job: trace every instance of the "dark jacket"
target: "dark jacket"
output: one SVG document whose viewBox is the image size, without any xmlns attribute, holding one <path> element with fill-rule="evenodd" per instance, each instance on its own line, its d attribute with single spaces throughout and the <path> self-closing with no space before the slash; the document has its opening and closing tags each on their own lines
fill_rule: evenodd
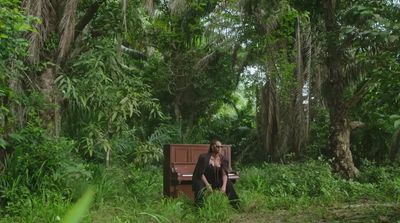
<svg viewBox="0 0 400 223">
<path fill-rule="evenodd" d="M 201 179 L 201 176 L 204 174 L 205 170 L 209 164 L 210 159 L 212 154 L 210 153 L 205 153 L 200 155 L 196 164 L 196 166 L 193 173 L 192 182 L 192 190 L 196 192 L 201 190 L 201 189 L 205 187 L 205 185 Z M 226 175 L 228 175 L 228 171 L 229 163 L 221 154 L 221 166 Z"/>
</svg>

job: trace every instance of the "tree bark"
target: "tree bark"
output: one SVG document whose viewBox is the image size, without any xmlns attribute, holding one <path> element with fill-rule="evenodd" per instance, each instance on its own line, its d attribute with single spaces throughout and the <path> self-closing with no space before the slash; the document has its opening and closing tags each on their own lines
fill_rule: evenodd
<svg viewBox="0 0 400 223">
<path fill-rule="evenodd" d="M 296 29 L 296 67 L 295 74 L 296 82 L 294 92 L 294 96 L 291 110 L 292 114 L 292 120 L 290 124 L 292 133 L 291 142 L 290 144 L 293 152 L 295 153 L 296 158 L 300 158 L 302 149 L 305 143 L 306 138 L 308 129 L 306 128 L 305 111 L 303 103 L 303 91 L 305 79 L 305 74 L 304 69 L 308 66 L 304 64 L 303 55 L 302 51 L 303 47 L 302 45 L 303 41 L 301 29 L 300 17 L 298 16 L 297 20 Z"/>
<path fill-rule="evenodd" d="M 11 101 L 10 106 L 10 110 L 11 112 L 14 116 L 15 120 L 15 124 L 9 126 L 5 125 L 8 123 L 5 123 L 2 127 L 6 129 L 5 132 L 13 132 L 16 130 L 22 129 L 25 124 L 26 121 L 25 116 L 25 110 L 23 106 L 19 103 L 17 103 L 13 101 Z M 20 77 L 14 76 L 9 78 L 9 85 L 10 89 L 11 89 L 18 94 L 22 94 L 23 90 L 22 81 L 21 83 Z"/>
<path fill-rule="evenodd" d="M 390 145 L 390 152 L 389 157 L 391 161 L 395 161 L 398 153 L 399 153 L 400 149 L 400 128 L 396 130 L 392 137 L 392 141 Z"/>
<path fill-rule="evenodd" d="M 87 9 L 85 14 L 80 21 L 76 24 L 75 29 L 74 39 L 76 40 L 77 38 L 81 33 L 87 24 L 92 20 L 102 4 L 106 1 L 104 0 L 98 0 L 91 4 Z"/>
<path fill-rule="evenodd" d="M 93 18 L 101 5 L 106 1 L 104 0 L 95 1 L 87 10 L 85 14 L 79 22 L 74 26 L 77 9 L 76 5 L 78 2 L 73 0 L 65 1 L 43 1 L 39 3 L 33 0 L 26 0 L 26 8 L 29 14 L 41 18 L 44 23 L 38 25 L 39 32 L 33 33 L 31 38 L 35 43 L 30 49 L 32 56 L 32 61 L 35 65 L 39 62 L 43 62 L 50 65 L 41 73 L 38 82 L 40 89 L 44 96 L 48 105 L 44 110 L 40 112 L 41 117 L 45 125 L 51 134 L 58 136 L 61 128 L 61 93 L 57 87 L 55 81 L 58 75 L 58 67 L 62 66 L 68 56 L 69 51 L 74 41 L 84 28 Z M 48 36 L 58 36 L 59 48 L 51 51 L 46 50 L 44 42 L 48 41 Z"/>
<path fill-rule="evenodd" d="M 343 109 L 331 109 L 331 119 L 330 117 L 331 126 L 329 140 L 329 144 L 330 148 L 333 152 L 334 158 L 334 170 L 347 179 L 350 179 L 356 177 L 358 173 L 358 169 L 354 165 L 352 154 L 350 148 L 350 141 L 351 127 L 348 121 L 346 113 Z"/>
<path fill-rule="evenodd" d="M 350 139 L 351 127 L 348 120 L 347 108 L 344 98 L 344 90 L 342 64 L 341 64 L 343 52 L 341 52 L 339 34 L 340 30 L 336 18 L 336 0 L 325 0 L 325 25 L 327 33 L 327 58 L 326 63 L 328 70 L 328 78 L 325 85 L 327 92 L 326 98 L 330 117 L 330 125 L 329 146 L 333 156 L 334 156 L 334 162 L 333 164 L 334 170 L 347 179 L 357 177 L 358 171 L 354 164 L 350 147 Z"/>
<path fill-rule="evenodd" d="M 41 112 L 41 116 L 49 132 L 57 137 L 59 135 L 61 128 L 61 112 L 60 108 L 61 102 L 61 96 L 59 91 L 55 83 L 56 75 L 56 68 L 52 66 L 46 69 L 40 76 L 41 84 L 41 90 L 46 100 L 49 105 Z"/>
<path fill-rule="evenodd" d="M 279 134 L 279 112 L 277 103 L 276 92 L 275 86 L 276 84 L 273 78 L 269 78 L 267 82 L 260 90 L 260 97 L 258 113 L 258 122 L 257 124 L 258 134 L 267 158 L 268 160 L 272 158 L 272 161 L 277 162 L 282 158 L 282 152 L 280 151 Z"/>
</svg>

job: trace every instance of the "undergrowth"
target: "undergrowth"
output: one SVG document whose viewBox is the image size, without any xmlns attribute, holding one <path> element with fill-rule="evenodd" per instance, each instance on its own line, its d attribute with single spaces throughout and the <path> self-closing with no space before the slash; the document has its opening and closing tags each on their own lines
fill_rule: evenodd
<svg viewBox="0 0 400 223">
<path fill-rule="evenodd" d="M 266 163 L 257 167 L 242 167 L 241 172 L 241 179 L 234 185 L 241 198 L 241 206 L 239 210 L 233 209 L 223 194 L 215 193 L 206 197 L 205 204 L 203 208 L 196 208 L 190 200 L 184 197 L 178 199 L 164 198 L 162 192 L 162 174 L 161 167 L 154 166 L 142 168 L 131 165 L 107 168 L 98 164 L 91 164 L 81 169 L 75 169 L 82 175 L 90 177 L 66 181 L 65 188 L 61 187 L 55 182 L 49 186 L 49 182 L 40 186 L 40 190 L 33 191 L 22 182 L 23 177 L 17 178 L 12 182 L 4 182 L 4 172 L 2 176 L 2 186 L 1 197 L 4 201 L 1 210 L 2 222 L 55 222 L 63 216 L 77 198 L 82 195 L 86 186 L 92 185 L 95 192 L 94 201 L 89 211 L 83 219 L 83 222 L 219 222 L 229 222 L 243 214 L 260 213 L 277 210 L 290 210 L 295 212 L 313 206 L 327 206 L 339 203 L 364 201 L 383 202 L 398 202 L 400 193 L 400 181 L 397 168 L 387 167 L 377 167 L 370 163 L 362 168 L 360 177 L 353 181 L 342 180 L 331 173 L 329 165 L 322 161 L 311 160 L 304 163 L 296 163 L 284 165 Z"/>
</svg>

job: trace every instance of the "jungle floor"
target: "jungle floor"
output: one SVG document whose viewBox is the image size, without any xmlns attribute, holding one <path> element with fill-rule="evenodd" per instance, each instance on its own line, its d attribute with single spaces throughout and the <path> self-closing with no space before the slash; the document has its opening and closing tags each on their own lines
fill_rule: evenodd
<svg viewBox="0 0 400 223">
<path fill-rule="evenodd" d="M 240 215 L 232 222 L 238 223 L 269 222 L 273 223 L 288 222 L 316 222 L 320 223 L 331 222 L 342 222 L 365 223 L 371 222 L 392 223 L 400 223 L 400 204 L 392 203 L 371 203 L 367 201 L 365 203 L 351 204 L 341 204 L 329 207 L 315 207 L 307 209 L 295 210 L 284 210 L 270 211 L 262 213 L 248 213 Z"/>
</svg>

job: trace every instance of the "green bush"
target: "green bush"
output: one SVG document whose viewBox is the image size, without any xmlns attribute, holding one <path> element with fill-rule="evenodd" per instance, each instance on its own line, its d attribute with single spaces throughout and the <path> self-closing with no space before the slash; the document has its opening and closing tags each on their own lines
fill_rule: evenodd
<svg viewBox="0 0 400 223">
<path fill-rule="evenodd" d="M 161 167 L 157 168 L 147 166 L 146 168 L 138 168 L 132 165 L 133 166 L 128 166 L 127 174 L 123 178 L 129 195 L 139 201 L 144 202 L 150 202 L 159 199 L 162 195 L 162 174 Z"/>
<path fill-rule="evenodd" d="M 69 200 L 67 200 L 56 192 L 47 193 L 47 195 L 37 196 L 33 196 L 31 195 L 22 197 L 20 196 L 11 202 L 6 207 L 4 212 L 0 213 L 2 217 L 4 217 L 3 221 L 1 219 L 0 222 L 21 222 L 27 223 L 46 222 L 55 222 L 61 218 L 67 210 L 69 205 Z"/>
<path fill-rule="evenodd" d="M 202 223 L 203 222 L 221 222 L 228 221 L 233 217 L 232 215 L 233 211 L 225 194 L 218 192 L 214 192 L 210 194 L 205 196 L 204 201 L 204 206 L 199 209 L 199 217 Z"/>
<path fill-rule="evenodd" d="M 312 161 L 312 160 L 305 163 L 291 164 L 287 165 L 271 164 L 265 163 L 261 168 L 252 167 L 247 169 L 241 173 L 241 178 L 239 182 L 240 187 L 271 197 L 283 197 L 292 196 L 296 198 L 305 197 L 324 197 L 326 200 L 334 195 L 336 184 L 335 178 L 333 177 L 329 166 L 321 161 Z"/>
<path fill-rule="evenodd" d="M 74 147 L 74 142 L 63 138 L 53 138 L 46 133 L 46 131 L 36 125 L 36 123 L 28 123 L 27 127 L 23 128 L 20 132 L 12 134 L 10 136 L 9 144 L 13 146 L 13 152 L 10 158 L 7 162 L 6 173 L 7 175 L 15 177 L 19 176 L 23 177 L 27 187 L 32 191 L 37 191 L 45 181 L 59 180 L 55 175 L 64 165 L 70 161 L 71 157 L 71 152 Z"/>
<path fill-rule="evenodd" d="M 400 186 L 399 182 L 400 170 L 398 167 L 391 165 L 378 165 L 375 163 L 367 160 L 363 160 L 363 164 L 360 169 L 360 174 L 356 181 L 365 184 L 372 184 L 376 187 L 376 191 L 372 192 L 372 197 L 389 200 L 394 199 L 392 198 L 398 199 L 400 194 Z"/>
<path fill-rule="evenodd" d="M 12 151 L 11 155 L 6 161 L 6 167 L 4 172 L 0 176 L 0 189 L 1 205 L 4 206 L 7 213 L 15 213 L 32 210 L 33 206 L 29 208 L 29 204 L 38 199 L 36 196 L 42 197 L 42 200 L 46 201 L 56 199 L 61 199 L 68 200 L 73 198 L 73 194 L 77 192 L 77 188 L 83 183 L 91 179 L 92 173 L 86 169 L 86 165 L 80 162 L 80 160 L 74 157 L 73 150 L 75 145 L 73 141 L 60 137 L 53 137 L 40 127 L 40 121 L 32 121 L 27 124 L 27 126 L 18 132 L 10 135 L 8 141 Z M 80 194 L 75 196 L 80 197 Z"/>
<path fill-rule="evenodd" d="M 3 222 L 54 222 L 57 218 L 65 215 L 66 211 L 73 201 L 82 195 L 88 185 L 92 185 L 95 193 L 93 204 L 88 215 L 84 217 L 84 222 L 228 222 L 241 216 L 266 214 L 272 211 L 289 210 L 294 213 L 311 208 L 329 206 L 340 203 L 356 203 L 369 201 L 376 202 L 398 202 L 400 197 L 400 180 L 397 167 L 369 165 L 359 168 L 363 171 L 358 180 L 344 180 L 335 176 L 326 162 L 319 160 L 310 160 L 303 163 L 294 163 L 287 165 L 266 163 L 258 167 L 242 167 L 241 172 L 241 179 L 234 185 L 241 201 L 241 208 L 237 211 L 230 206 L 227 197 L 220 193 L 213 193 L 205 198 L 204 208 L 197 208 L 192 201 L 186 198 L 171 199 L 162 197 L 162 167 L 156 166 L 139 166 L 133 165 L 106 167 L 100 164 L 80 165 L 67 171 L 70 177 L 70 182 L 63 187 L 52 185 L 50 181 L 41 184 L 41 190 L 33 192 L 26 184 L 26 177 L 22 175 L 6 182 L 5 178 L 1 178 L 0 185 L 7 185 L 7 189 L 1 191 L 3 197 L 8 199 L 0 214 L 6 218 Z M 74 179 L 82 182 L 74 184 Z M 378 182 L 375 177 L 380 177 Z"/>
</svg>

